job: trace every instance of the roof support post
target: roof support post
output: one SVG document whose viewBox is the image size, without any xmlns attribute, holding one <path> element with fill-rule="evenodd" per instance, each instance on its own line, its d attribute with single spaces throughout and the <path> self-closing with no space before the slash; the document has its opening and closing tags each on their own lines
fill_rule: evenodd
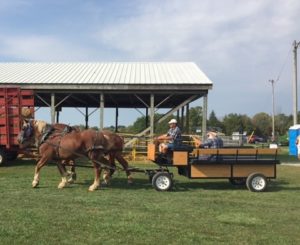
<svg viewBox="0 0 300 245">
<path fill-rule="evenodd" d="M 182 132 L 185 132 L 184 117 L 184 105 L 181 109 L 181 118 L 180 123 Z"/>
<path fill-rule="evenodd" d="M 148 107 L 146 107 L 146 112 L 145 123 L 145 127 L 146 129 L 149 125 L 149 111 Z"/>
<path fill-rule="evenodd" d="M 150 138 L 153 139 L 154 135 L 154 110 L 155 112 L 154 103 L 154 95 L 155 94 L 151 93 L 150 98 Z"/>
<path fill-rule="evenodd" d="M 177 112 L 176 117 L 177 122 L 180 122 L 180 112 L 178 108 Z"/>
<path fill-rule="evenodd" d="M 85 110 L 85 129 L 88 129 L 89 128 L 88 119 L 89 121 L 88 107 L 86 107 Z"/>
<path fill-rule="evenodd" d="M 118 132 L 118 122 L 119 112 L 118 107 L 116 107 L 115 116 L 115 132 Z"/>
<path fill-rule="evenodd" d="M 55 122 L 55 93 L 51 93 L 51 123 L 54 124 Z"/>
<path fill-rule="evenodd" d="M 59 119 L 60 111 L 56 111 L 56 123 L 59 123 Z"/>
<path fill-rule="evenodd" d="M 189 125 L 189 104 L 187 104 L 186 107 L 186 115 L 185 130 L 186 134 L 189 134 L 190 130 Z"/>
<path fill-rule="evenodd" d="M 207 94 L 206 92 L 203 96 L 203 101 L 202 118 L 202 140 L 205 140 L 206 139 L 207 123 L 207 111 L 208 99 Z"/>
<path fill-rule="evenodd" d="M 99 129 L 102 130 L 103 130 L 104 126 L 104 95 L 102 92 L 100 95 L 100 118 Z"/>
</svg>

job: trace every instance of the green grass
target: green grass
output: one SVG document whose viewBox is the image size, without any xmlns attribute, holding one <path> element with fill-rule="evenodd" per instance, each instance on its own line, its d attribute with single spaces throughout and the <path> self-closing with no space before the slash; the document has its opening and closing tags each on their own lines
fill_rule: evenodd
<svg viewBox="0 0 300 245">
<path fill-rule="evenodd" d="M 175 186 L 172 192 L 158 192 L 154 190 L 148 181 L 148 177 L 141 173 L 134 174 L 135 184 L 131 186 L 127 186 L 125 174 L 121 171 L 115 175 L 111 186 L 91 193 L 87 191 L 93 180 L 93 170 L 84 168 L 78 168 L 78 181 L 73 185 L 62 190 L 56 189 L 60 179 L 56 167 L 50 165 L 42 169 L 40 186 L 36 189 L 31 188 L 34 166 L 31 162 L 20 161 L 13 165 L 0 168 L 0 244 L 177 244 L 300 244 L 300 167 L 290 166 L 278 166 L 278 178 L 271 181 L 267 192 L 261 193 L 252 193 L 244 187 L 238 187 L 230 185 L 227 180 L 190 180 L 175 174 Z M 153 167 L 153 165 L 141 165 L 131 164 L 142 167 Z"/>
</svg>

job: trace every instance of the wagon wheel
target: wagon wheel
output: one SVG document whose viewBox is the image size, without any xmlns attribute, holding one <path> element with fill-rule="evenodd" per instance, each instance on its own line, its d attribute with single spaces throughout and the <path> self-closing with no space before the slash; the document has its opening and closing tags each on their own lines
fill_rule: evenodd
<svg viewBox="0 0 300 245">
<path fill-rule="evenodd" d="M 229 182 L 233 185 L 239 186 L 247 184 L 246 183 L 246 178 L 229 178 Z"/>
<path fill-rule="evenodd" d="M 16 160 L 18 155 L 18 152 L 16 151 L 10 151 L 12 152 L 8 152 L 7 156 L 7 160 L 12 161 Z"/>
<path fill-rule="evenodd" d="M 262 174 L 258 173 L 252 173 L 247 177 L 246 184 L 247 188 L 251 191 L 256 192 L 263 192 L 267 187 L 267 181 L 266 177 Z"/>
<path fill-rule="evenodd" d="M 5 164 L 7 160 L 6 152 L 2 149 L 0 149 L 0 166 Z"/>
<path fill-rule="evenodd" d="M 153 176 L 152 183 L 153 187 L 158 191 L 167 191 L 171 189 L 173 185 L 173 181 L 171 175 L 169 173 L 165 172 L 158 172 Z"/>
</svg>

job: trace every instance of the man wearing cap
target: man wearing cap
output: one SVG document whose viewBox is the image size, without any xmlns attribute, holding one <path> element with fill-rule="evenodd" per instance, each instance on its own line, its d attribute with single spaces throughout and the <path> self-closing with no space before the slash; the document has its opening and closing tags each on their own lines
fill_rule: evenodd
<svg viewBox="0 0 300 245">
<path fill-rule="evenodd" d="M 173 150 L 175 146 L 177 146 L 181 144 L 181 131 L 177 125 L 177 120 L 175 119 L 171 119 L 168 123 L 170 127 L 169 131 L 165 134 L 158 137 L 157 136 L 157 140 L 161 141 L 162 140 L 167 140 L 170 142 L 167 144 L 161 144 L 160 149 L 161 152 L 166 153 L 168 149 L 171 150 Z"/>
<path fill-rule="evenodd" d="M 204 143 L 200 144 L 200 148 L 221 148 L 223 147 L 223 143 L 222 139 L 218 137 L 216 132 L 212 131 L 209 131 L 207 134 L 207 139 Z"/>
</svg>

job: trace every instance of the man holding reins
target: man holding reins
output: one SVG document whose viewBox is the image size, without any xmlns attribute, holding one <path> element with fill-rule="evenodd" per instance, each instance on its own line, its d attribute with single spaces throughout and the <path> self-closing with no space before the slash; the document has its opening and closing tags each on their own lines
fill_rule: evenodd
<svg viewBox="0 0 300 245">
<path fill-rule="evenodd" d="M 167 153 L 168 150 L 174 150 L 174 147 L 180 145 L 181 145 L 182 141 L 181 136 L 181 131 L 179 127 L 177 125 L 177 120 L 175 119 L 171 119 L 168 123 L 170 128 L 167 134 L 161 135 L 156 138 L 159 141 L 163 141 L 165 140 L 169 142 L 166 144 L 164 143 L 160 144 L 159 149 L 159 151 L 163 153 Z"/>
</svg>

